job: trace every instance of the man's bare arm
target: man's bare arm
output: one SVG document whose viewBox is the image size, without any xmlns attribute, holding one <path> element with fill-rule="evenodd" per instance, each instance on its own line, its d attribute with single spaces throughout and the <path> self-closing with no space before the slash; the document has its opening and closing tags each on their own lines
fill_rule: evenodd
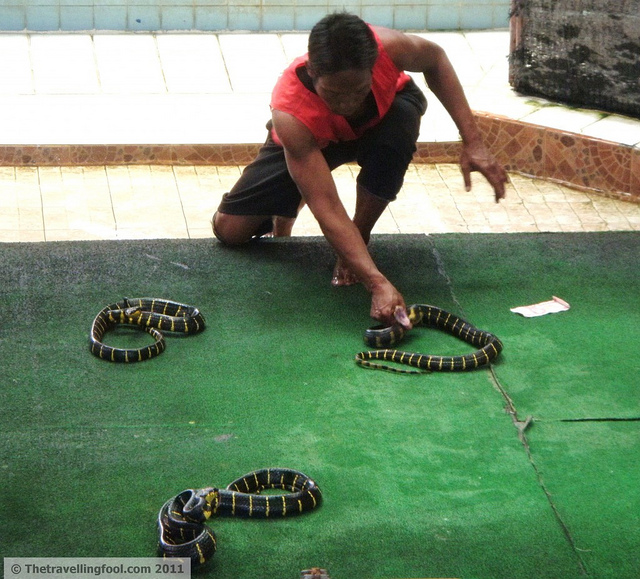
<svg viewBox="0 0 640 579">
<path fill-rule="evenodd" d="M 286 113 L 274 110 L 272 115 L 275 129 L 280 140 L 284 147 L 289 172 L 299 189 L 303 198 L 317 220 L 324 235 L 341 259 L 372 294 L 371 316 L 383 322 L 391 324 L 395 321 L 394 314 L 398 307 L 405 309 L 405 304 L 401 295 L 379 270 L 373 261 L 359 231 L 348 215 L 340 199 L 330 170 L 310 131 L 298 120 Z"/>
<path fill-rule="evenodd" d="M 460 162 L 466 188 L 470 190 L 471 184 L 470 175 L 471 171 L 480 171 L 494 188 L 496 202 L 505 197 L 506 172 L 485 147 L 480 133 L 458 77 L 444 50 L 438 45 L 422 37 L 376 26 L 376 31 L 380 37 L 387 51 L 398 68 L 406 71 L 422 73 L 430 89 L 444 106 L 459 130 L 463 144 L 463 148 Z"/>
</svg>

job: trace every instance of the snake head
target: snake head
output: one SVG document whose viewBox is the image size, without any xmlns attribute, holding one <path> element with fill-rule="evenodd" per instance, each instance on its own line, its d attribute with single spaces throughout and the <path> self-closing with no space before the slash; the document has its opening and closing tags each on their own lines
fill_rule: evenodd
<svg viewBox="0 0 640 579">
<path fill-rule="evenodd" d="M 190 491 L 191 495 L 184 505 L 182 511 L 185 517 L 189 520 L 197 522 L 203 522 L 210 518 L 211 514 L 215 511 L 215 504 L 217 504 L 218 489 L 208 487 L 197 490 Z"/>
<path fill-rule="evenodd" d="M 138 306 L 134 307 L 129 307 L 124 310 L 124 314 L 128 319 L 130 323 L 137 323 L 142 315 L 142 309 Z"/>
<path fill-rule="evenodd" d="M 412 327 L 412 321 L 411 317 L 407 313 L 406 309 L 401 306 L 397 306 L 394 312 L 394 318 L 397 324 L 401 326 L 406 330 L 410 330 Z"/>
</svg>

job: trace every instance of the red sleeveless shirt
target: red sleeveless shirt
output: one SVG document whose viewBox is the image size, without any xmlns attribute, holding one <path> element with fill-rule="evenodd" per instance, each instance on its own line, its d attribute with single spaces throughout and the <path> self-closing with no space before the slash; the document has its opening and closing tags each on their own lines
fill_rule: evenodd
<svg viewBox="0 0 640 579">
<path fill-rule="evenodd" d="M 297 74 L 298 69 L 307 63 L 307 55 L 298 58 L 286 69 L 278 80 L 273 91 L 270 104 L 271 108 L 290 114 L 299 120 L 311 131 L 321 149 L 331 142 L 355 140 L 368 129 L 377 124 L 388 111 L 398 91 L 402 89 L 410 79 L 409 75 L 397 68 L 384 48 L 379 38 L 374 32 L 378 47 L 378 56 L 372 71 L 372 91 L 377 107 L 377 115 L 365 124 L 354 129 L 343 116 L 333 113 L 318 95 L 304 86 Z M 277 144 L 281 144 L 273 128 L 270 134 Z"/>
</svg>

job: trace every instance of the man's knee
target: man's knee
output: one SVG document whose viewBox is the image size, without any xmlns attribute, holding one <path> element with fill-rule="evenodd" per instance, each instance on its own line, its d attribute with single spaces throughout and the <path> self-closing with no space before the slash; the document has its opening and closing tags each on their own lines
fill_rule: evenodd
<svg viewBox="0 0 640 579">
<path fill-rule="evenodd" d="M 216 212 L 212 219 L 212 229 L 215 236 L 219 241 L 227 245 L 239 245 L 247 242 L 248 238 L 233 228 L 232 224 L 228 218 L 228 215 Z"/>
<path fill-rule="evenodd" d="M 262 216 L 240 216 L 222 213 L 217 210 L 212 219 L 212 227 L 214 235 L 218 240 L 227 245 L 241 245 L 247 243 L 254 237 L 258 237 L 271 231 L 273 226 L 270 217 L 266 218 Z"/>
<path fill-rule="evenodd" d="M 357 184 L 373 195 L 387 202 L 394 201 L 403 184 L 405 175 L 413 155 L 406 151 L 399 151 L 392 147 L 381 147 L 369 155 L 367 159 L 361 163 L 361 169 L 357 178 Z"/>
</svg>

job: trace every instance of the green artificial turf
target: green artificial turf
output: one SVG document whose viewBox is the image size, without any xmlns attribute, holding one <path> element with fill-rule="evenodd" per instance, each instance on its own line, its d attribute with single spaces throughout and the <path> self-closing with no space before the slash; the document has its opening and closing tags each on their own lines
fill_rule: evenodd
<svg viewBox="0 0 640 579">
<path fill-rule="evenodd" d="M 506 348 L 491 370 L 410 376 L 362 369 L 352 361 L 369 321 L 369 297 L 361 286 L 334 289 L 328 285 L 334 258 L 323 239 L 268 240 L 243 249 L 229 249 L 209 240 L 3 244 L 0 265 L 0 463 L 2 470 L 0 550 L 3 556 L 155 557 L 157 513 L 164 501 L 186 488 L 223 485 L 253 469 L 274 466 L 300 469 L 316 480 L 325 497 L 321 508 L 300 517 L 271 520 L 215 519 L 210 524 L 218 536 L 218 553 L 197 576 L 225 579 L 297 578 L 303 568 L 326 567 L 333 579 L 445 577 L 477 578 L 606 577 L 626 579 L 638 576 L 638 420 L 638 274 L 640 235 L 624 234 L 378 236 L 371 241 L 371 253 L 410 303 L 430 303 L 464 316 L 502 339 Z M 167 350 L 159 357 L 140 364 L 116 365 L 95 358 L 88 351 L 88 329 L 100 308 L 124 297 L 163 297 L 197 306 L 208 321 L 203 334 L 167 338 Z M 407 348 L 441 354 L 464 353 L 470 347 L 436 331 L 416 328 L 407 339 Z M 528 320 L 509 312 L 510 307 L 548 299 L 554 293 L 572 305 L 571 311 Z M 135 344 L 147 338 L 121 331 L 108 337 L 114 343 Z M 520 434 L 514 423 L 529 416 L 533 425 Z M 564 422 L 586 418 L 626 418 L 622 421 Z"/>
<path fill-rule="evenodd" d="M 563 419 L 593 417 L 640 417 L 639 381 L 631 379 L 640 369 L 640 269 L 640 234 L 618 232 L 580 234 L 441 236 L 434 239 L 435 249 L 445 262 L 449 276 L 454 280 L 454 290 L 465 310 L 474 320 L 492 314 L 488 323 L 499 325 L 495 330 L 506 343 L 510 344 L 496 370 L 501 382 L 508 390 L 520 412 L 546 419 Z M 571 305 L 570 311 L 536 318 L 526 318 L 509 312 L 510 307 L 550 300 L 553 294 L 565 300 Z M 479 268 L 469 267 L 469 263 L 483 264 Z M 482 292 L 482 300 L 475 299 Z"/>
</svg>

